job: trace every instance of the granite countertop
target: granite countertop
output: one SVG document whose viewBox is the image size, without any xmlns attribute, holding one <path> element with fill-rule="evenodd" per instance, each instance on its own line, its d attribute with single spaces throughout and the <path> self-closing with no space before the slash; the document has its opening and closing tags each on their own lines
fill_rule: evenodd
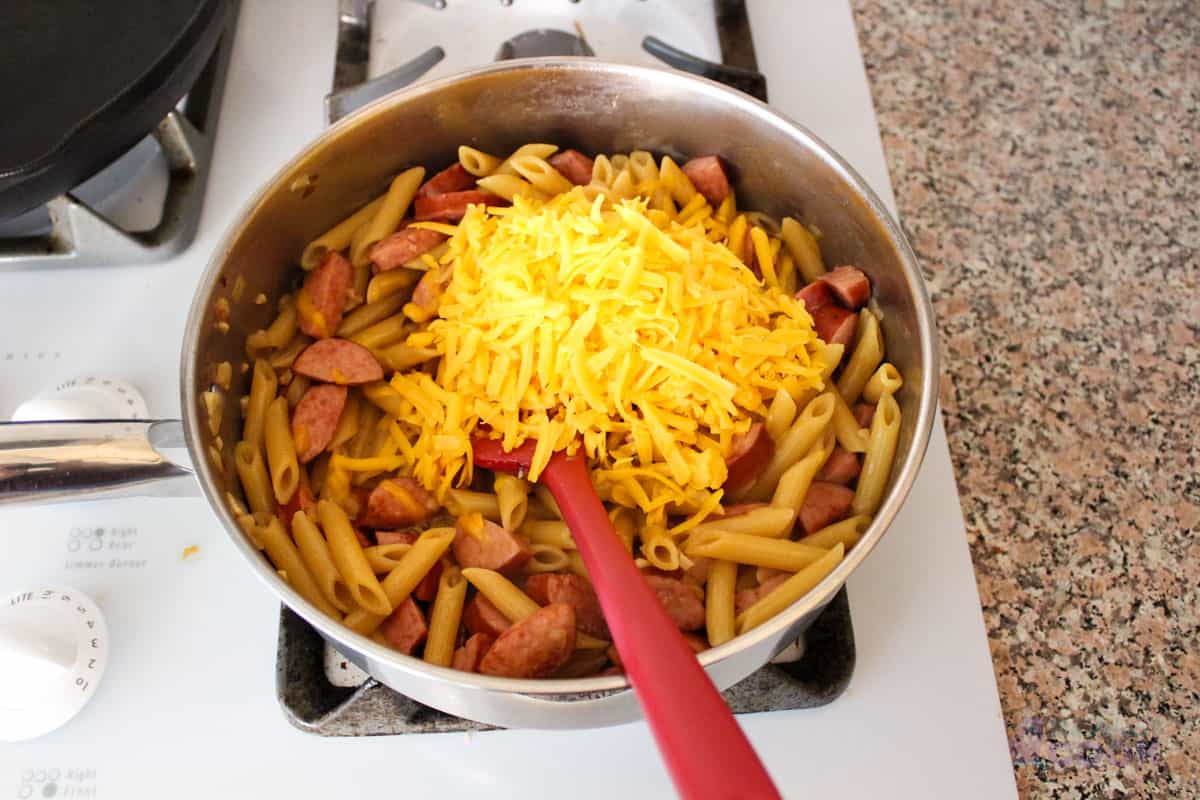
<svg viewBox="0 0 1200 800">
<path fill-rule="evenodd" d="M 935 0 L 852 0 L 903 226 L 924 265 L 938 315 L 944 368 L 941 401 L 1019 786 L 1023 797 L 1200 796 L 1200 308 L 1200 10 L 1194 2 L 1059 1 L 946 4 Z"/>
</svg>

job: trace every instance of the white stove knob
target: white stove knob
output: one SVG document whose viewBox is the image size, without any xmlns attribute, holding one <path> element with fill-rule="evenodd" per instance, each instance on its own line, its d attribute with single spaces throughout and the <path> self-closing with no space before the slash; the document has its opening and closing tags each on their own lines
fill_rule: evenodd
<svg viewBox="0 0 1200 800">
<path fill-rule="evenodd" d="M 74 717 L 92 697 L 104 673 L 108 652 L 108 632 L 100 609 L 91 598 L 76 590 L 59 587 L 41 587 L 0 597 L 0 712 L 0 741 L 14 742 L 33 738 L 53 731 Z"/>
<path fill-rule="evenodd" d="M 79 420 L 94 419 L 148 419 L 148 409 L 144 399 L 134 386 L 116 379 L 89 376 L 71 379 L 49 390 L 42 392 L 19 406 L 11 417 L 13 421 Z"/>
</svg>

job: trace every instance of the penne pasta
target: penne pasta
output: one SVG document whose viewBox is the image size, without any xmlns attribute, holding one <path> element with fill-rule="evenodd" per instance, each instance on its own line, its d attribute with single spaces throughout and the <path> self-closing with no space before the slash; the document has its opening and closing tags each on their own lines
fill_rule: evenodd
<svg viewBox="0 0 1200 800">
<path fill-rule="evenodd" d="M 397 296 L 401 297 L 401 306 L 407 301 L 408 295 L 405 291 L 416 284 L 423 273 L 406 267 L 379 273 L 370 280 L 367 289 L 366 300 L 368 305 L 378 302 L 386 298 Z M 343 325 L 347 322 L 344 318 Z M 360 308 L 356 312 L 364 310 Z"/>
<path fill-rule="evenodd" d="M 794 400 L 785 389 L 777 390 L 764 422 L 766 430 L 772 440 L 777 441 L 783 436 L 793 423 L 798 409 Z"/>
<path fill-rule="evenodd" d="M 496 168 L 493 174 L 502 175 L 506 174 L 517 175 L 517 171 L 512 163 L 514 159 L 523 156 L 532 156 L 546 160 L 558 150 L 557 146 L 549 144 L 535 143 L 529 143 L 518 148 Z"/>
<path fill-rule="evenodd" d="M 462 575 L 513 624 L 518 623 L 538 610 L 540 606 L 514 584 L 498 572 L 480 568 L 463 568 Z M 579 632 L 576 638 L 576 647 L 582 649 L 605 649 L 610 643 Z"/>
<path fill-rule="evenodd" d="M 655 568 L 668 572 L 672 572 L 680 567 L 680 555 L 679 548 L 671 535 L 664 531 L 644 531 L 642 535 L 642 543 L 641 552 L 644 558 Z"/>
<path fill-rule="evenodd" d="M 414 167 L 399 174 L 391 183 L 383 201 L 369 221 L 364 224 L 361 234 L 355 237 L 351 244 L 350 261 L 356 267 L 370 262 L 370 249 L 377 243 L 397 230 L 417 191 L 425 176 L 425 170 L 421 167 Z"/>
<path fill-rule="evenodd" d="M 328 253 L 343 250 L 351 244 L 354 234 L 370 219 L 376 214 L 386 196 L 379 196 L 308 244 L 303 251 L 300 262 L 303 269 L 310 270 L 318 266 Z"/>
<path fill-rule="evenodd" d="M 423 657 L 426 662 L 446 667 L 451 664 L 465 601 L 468 584 L 464 579 L 458 567 L 452 565 L 443 569 L 439 578 L 437 590 L 429 618 L 428 632 Z"/>
<path fill-rule="evenodd" d="M 548 488 L 540 483 L 533 486 L 533 493 L 543 506 L 556 516 L 556 518 L 562 519 L 562 513 L 558 506 L 557 502 Z"/>
<path fill-rule="evenodd" d="M 339 338 L 351 338 L 379 323 L 398 314 L 407 300 L 403 295 L 392 294 L 361 305 L 344 317 L 336 332 Z M 382 274 L 378 277 L 398 274 L 407 276 L 416 274 L 409 270 L 397 269 Z"/>
<path fill-rule="evenodd" d="M 818 280 L 826 271 L 817 241 L 810 231 L 793 218 L 785 217 L 781 224 L 781 236 L 785 246 L 793 259 L 800 276 L 806 284 Z"/>
<path fill-rule="evenodd" d="M 372 570 L 377 575 L 386 575 L 396 568 L 405 555 L 411 550 L 412 545 L 399 542 L 390 543 L 365 547 L 363 551 Z"/>
<path fill-rule="evenodd" d="M 307 515 L 305 511 L 301 510 L 295 513 L 292 519 L 292 534 L 302 560 L 314 579 L 323 596 L 340 612 L 348 613 L 356 608 L 356 604 L 348 586 L 335 566 L 325 538 L 312 520 Z"/>
<path fill-rule="evenodd" d="M 273 513 L 276 507 L 272 484 L 263 457 L 262 450 L 244 439 L 236 444 L 234 454 L 235 467 L 241 483 L 245 499 L 251 511 L 257 513 Z"/>
<path fill-rule="evenodd" d="M 477 185 L 482 189 L 511 202 L 517 197 L 527 197 L 535 200 L 544 201 L 548 197 L 533 185 L 518 174 L 493 174 L 477 180 Z"/>
<path fill-rule="evenodd" d="M 833 431 L 827 428 L 821 440 L 797 462 L 786 470 L 779 480 L 771 501 L 771 506 L 793 509 L 798 516 L 814 478 L 827 461 L 833 450 L 835 442 Z"/>
<path fill-rule="evenodd" d="M 454 539 L 455 528 L 441 527 L 425 530 L 399 563 L 380 583 L 387 600 L 393 608 L 403 603 L 450 546 Z M 344 621 L 347 627 L 363 635 L 369 635 L 376 630 L 386 617 L 360 608 L 348 615 Z"/>
<path fill-rule="evenodd" d="M 606 155 L 600 154 L 594 158 L 591 185 L 606 189 L 611 187 L 612 183 L 616 176 L 616 171 Z"/>
<path fill-rule="evenodd" d="M 831 396 L 834 402 L 834 411 L 831 421 L 833 430 L 839 443 L 845 449 L 854 453 L 866 452 L 869 432 L 859 426 L 858 422 L 853 413 L 842 398 L 840 393 L 835 386 L 831 386 L 827 393 Z"/>
<path fill-rule="evenodd" d="M 866 531 L 870 524 L 872 518 L 865 514 L 858 514 L 827 526 L 799 540 L 800 543 L 825 549 L 831 548 L 836 544 L 841 543 L 846 551 L 852 548 Z"/>
<path fill-rule="evenodd" d="M 566 523 L 559 520 L 546 521 L 540 520 L 528 520 L 520 529 L 520 533 L 528 539 L 531 544 L 543 544 L 555 546 L 565 551 L 577 549 L 572 536 Z"/>
<path fill-rule="evenodd" d="M 257 359 L 254 363 L 251 379 L 251 387 L 244 417 L 243 439 L 256 449 L 263 445 L 263 434 L 267 407 L 275 397 L 278 385 L 277 377 L 273 368 L 264 359 Z"/>
<path fill-rule="evenodd" d="M 348 336 L 350 340 L 372 350 L 396 343 L 406 338 L 411 331 L 411 322 L 402 314 L 394 314 Z"/>
<path fill-rule="evenodd" d="M 736 620 L 737 632 L 740 635 L 760 625 L 781 612 L 805 595 L 835 568 L 844 555 L 844 549 L 841 543 L 837 543 L 818 559 L 786 580 L 782 584 L 739 615 Z"/>
<path fill-rule="evenodd" d="M 785 539 L 773 539 L 764 537 L 716 531 L 691 534 L 685 551 L 690 558 L 705 557 L 754 566 L 763 566 L 790 572 L 798 571 L 821 558 L 827 551 Z"/>
<path fill-rule="evenodd" d="M 459 146 L 457 153 L 459 162 L 468 173 L 477 177 L 485 177 L 495 172 L 502 162 L 499 158 L 472 147 L 466 146 Z"/>
<path fill-rule="evenodd" d="M 756 262 L 762 274 L 765 285 L 772 287 L 779 287 L 779 280 L 776 270 L 770 242 L 767 233 L 760 227 L 755 225 L 749 229 L 749 233 Z"/>
<path fill-rule="evenodd" d="M 737 562 L 718 560 L 712 563 L 705 589 L 706 631 L 710 646 L 716 647 L 730 640 L 736 635 L 735 612 L 735 587 L 738 569 Z"/>
<path fill-rule="evenodd" d="M 832 419 L 835 402 L 828 391 L 818 396 L 806 405 L 783 437 L 776 442 L 774 453 L 767 467 L 746 495 L 746 499 L 757 502 L 764 501 L 772 495 L 783 472 L 807 452 L 820 437 Z"/>
<path fill-rule="evenodd" d="M 531 155 L 522 155 L 510 158 L 510 164 L 520 176 L 530 183 L 533 187 L 547 196 L 551 196 L 567 192 L 573 188 L 573 184 L 568 180 L 544 159 Z"/>
<path fill-rule="evenodd" d="M 267 463 L 275 498 L 281 504 L 286 504 L 292 497 L 299 485 L 299 468 L 294 441 L 290 430 L 287 401 L 285 397 L 276 397 L 267 408 L 264 425 L 264 437 Z"/>
<path fill-rule="evenodd" d="M 697 191 L 689 178 L 685 175 L 677 164 L 668 156 L 664 156 L 661 161 L 659 177 L 662 184 L 670 194 L 672 198 L 679 206 L 684 207 L 697 196 Z"/>
<path fill-rule="evenodd" d="M 563 549 L 553 545 L 540 543 L 530 544 L 532 555 L 525 567 L 526 572 L 531 574 L 555 572 L 560 572 L 568 568 L 569 560 L 567 553 Z"/>
<path fill-rule="evenodd" d="M 494 490 L 500 515 L 501 526 L 511 531 L 515 530 L 522 525 L 528 509 L 528 494 L 530 490 L 529 482 L 516 476 L 504 474 L 496 474 L 494 484 Z"/>
<path fill-rule="evenodd" d="M 331 451 L 336 450 L 352 440 L 358 432 L 358 426 L 359 414 L 362 403 L 362 399 L 358 392 L 350 391 L 347 395 L 347 399 L 328 447 Z"/>
<path fill-rule="evenodd" d="M 721 531 L 773 538 L 787 537 L 791 532 L 796 516 L 794 509 L 763 506 L 738 515 L 713 519 L 697 525 L 692 531 L 692 535 L 713 531 Z"/>
<path fill-rule="evenodd" d="M 478 513 L 487 519 L 496 522 L 500 522 L 502 517 L 498 498 L 495 494 L 461 489 L 451 489 L 446 492 L 445 503 L 448 512 L 457 517 L 472 513 Z"/>
<path fill-rule="evenodd" d="M 570 572 L 586 579 L 590 580 L 590 576 L 583 561 L 582 557 L 577 550 L 567 551 L 568 564 L 567 568 Z"/>
<path fill-rule="evenodd" d="M 852 508 L 854 514 L 874 514 L 880 505 L 886 485 L 890 475 L 898 440 L 901 415 L 893 395 L 885 394 L 880 397 L 870 428 L 870 438 L 856 487 Z"/>
<path fill-rule="evenodd" d="M 872 375 L 862 390 L 862 401 L 873 404 L 877 403 L 883 394 L 896 394 L 903 385 L 903 379 L 895 366 L 889 363 L 883 363 Z"/>
<path fill-rule="evenodd" d="M 253 333 L 247 338 L 246 351 L 251 358 L 256 359 L 265 356 L 291 342 L 295 337 L 298 327 L 298 319 L 297 310 L 294 302 L 290 296 L 282 302 L 277 316 L 266 329 Z"/>
<path fill-rule="evenodd" d="M 336 619 L 340 618 L 338 611 L 323 595 L 312 575 L 305 565 L 295 544 L 284 529 L 280 520 L 272 514 L 255 513 L 251 518 L 251 526 L 254 531 L 250 538 L 261 543 L 274 565 L 286 575 L 285 580 L 305 599 L 324 613 Z"/>
<path fill-rule="evenodd" d="M 837 387 L 843 399 L 849 406 L 857 402 L 866 383 L 882 361 L 883 355 L 883 341 L 878 320 L 869 309 L 863 308 L 861 312 L 857 328 L 856 342 L 849 360 L 837 382 Z"/>
<path fill-rule="evenodd" d="M 325 536 L 333 562 L 345 582 L 356 605 L 363 611 L 384 616 L 391 613 L 393 607 L 374 573 L 344 509 L 329 500 L 320 500 L 317 506 L 317 515 Z"/>
</svg>

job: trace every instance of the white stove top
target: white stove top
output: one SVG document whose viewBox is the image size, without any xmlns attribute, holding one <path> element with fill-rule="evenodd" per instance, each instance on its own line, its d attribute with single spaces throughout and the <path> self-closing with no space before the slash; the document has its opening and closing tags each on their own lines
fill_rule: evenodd
<svg viewBox="0 0 1200 800">
<path fill-rule="evenodd" d="M 0 510 L 0 594 L 46 584 L 66 584 L 92 594 L 107 616 L 111 649 L 106 675 L 90 705 L 66 727 L 31 742 L 0 746 L 0 797 L 113 798 L 312 797 L 354 795 L 545 797 L 664 797 L 672 795 L 645 724 L 576 732 L 517 731 L 330 740 L 291 729 L 277 707 L 274 688 L 278 605 L 243 565 L 202 500 L 173 499 L 77 504 Z M 847 693 L 826 708 L 746 716 L 742 723 L 786 797 L 1015 797 L 1005 734 L 945 438 L 939 422 L 913 494 L 888 536 L 848 584 L 859 659 Z M 156 266 L 0 275 L 0 419 L 37 391 L 85 373 L 125 379 L 143 391 L 153 416 L 178 414 L 178 346 L 192 288 L 218 237 L 252 191 L 322 129 L 322 98 L 329 88 L 334 45 L 332 0 L 290 5 L 286 15 L 269 0 L 244 0 L 207 197 L 197 240 L 183 256 Z M 891 205 L 892 196 L 849 7 L 830 0 L 749 0 L 758 56 L 775 106 L 804 123 L 843 153 Z"/>
</svg>

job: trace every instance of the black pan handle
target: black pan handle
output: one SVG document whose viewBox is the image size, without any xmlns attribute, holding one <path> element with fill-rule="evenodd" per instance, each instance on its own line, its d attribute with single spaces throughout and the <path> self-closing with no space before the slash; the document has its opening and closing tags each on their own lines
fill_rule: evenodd
<svg viewBox="0 0 1200 800">
<path fill-rule="evenodd" d="M 760 72 L 712 62 L 699 58 L 672 46 L 653 36 L 646 36 L 642 42 L 643 49 L 665 63 L 677 69 L 714 80 L 749 94 L 763 102 L 767 102 L 767 89 L 765 76 Z"/>
</svg>

